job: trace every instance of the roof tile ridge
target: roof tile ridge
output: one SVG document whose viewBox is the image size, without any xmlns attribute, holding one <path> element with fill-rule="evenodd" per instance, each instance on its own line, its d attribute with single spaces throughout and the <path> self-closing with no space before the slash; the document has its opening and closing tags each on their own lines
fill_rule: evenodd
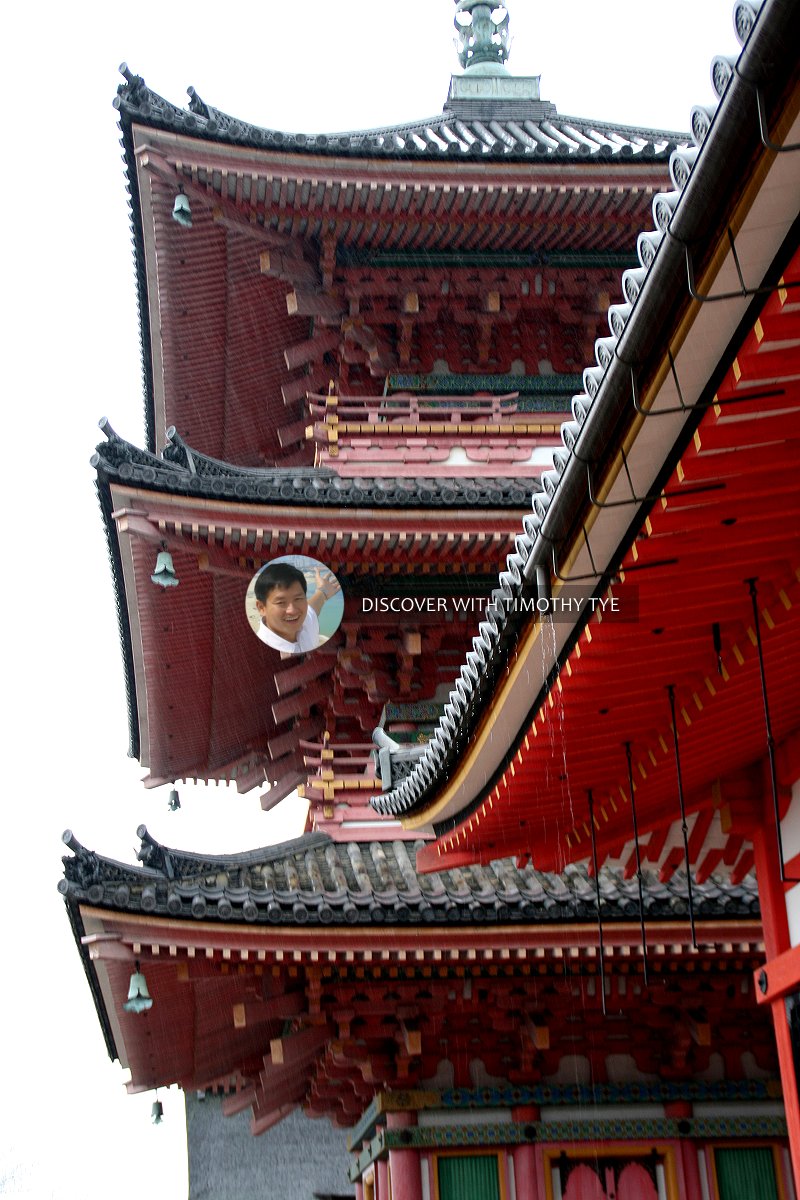
<svg viewBox="0 0 800 1200">
<path fill-rule="evenodd" d="M 276 877 L 274 889 L 276 897 L 281 897 L 290 898 L 301 893 L 301 888 L 299 871 L 296 864 L 291 857 L 285 860 L 284 871 L 284 882 L 283 886 L 279 886 L 279 881 Z"/>
<path fill-rule="evenodd" d="M 453 897 L 460 899 L 468 899 L 472 894 L 461 867 L 452 867 L 443 873 L 446 890 Z"/>
<path fill-rule="evenodd" d="M 529 146 L 534 149 L 540 144 L 524 130 L 520 122 L 514 119 L 508 119 L 504 122 L 506 127 L 521 144 Z"/>
<path fill-rule="evenodd" d="M 413 133 L 419 133 L 429 126 L 434 127 L 449 122 L 448 114 L 441 112 L 435 116 L 391 125 L 372 127 L 366 129 L 331 132 L 309 136 L 324 136 L 344 138 L 353 137 L 361 137 Z"/>
<path fill-rule="evenodd" d="M 380 840 L 369 843 L 370 856 L 377 874 L 380 887 L 373 886 L 374 893 L 379 895 L 382 899 L 395 898 L 399 892 L 392 877 L 387 859 Z"/>
<path fill-rule="evenodd" d="M 315 855 L 314 849 L 308 849 L 304 856 L 304 864 L 309 881 L 314 894 L 324 898 L 331 897 L 335 895 L 326 885 L 318 862 Z"/>
<path fill-rule="evenodd" d="M 469 864 L 468 870 L 474 885 L 471 890 L 475 896 L 483 902 L 493 902 L 496 897 L 496 890 L 493 886 L 488 878 L 485 868 L 479 863 Z"/>
<path fill-rule="evenodd" d="M 405 886 L 401 894 L 405 897 L 420 897 L 422 893 L 417 875 L 409 856 L 405 843 L 397 838 L 392 844 L 396 862 L 403 877 Z"/>
<path fill-rule="evenodd" d="M 499 139 L 496 135 L 492 133 L 483 122 L 477 119 L 473 119 L 472 125 L 479 135 L 481 140 L 488 146 L 492 148 Z"/>
<path fill-rule="evenodd" d="M 551 120 L 543 120 L 539 122 L 540 129 L 549 136 L 551 136 L 558 142 L 559 146 L 565 145 L 568 149 L 577 149 L 581 146 L 575 139 L 563 131 L 562 124 L 556 125 Z"/>
<path fill-rule="evenodd" d="M 330 874 L 334 889 L 332 894 L 336 896 L 347 896 L 349 892 L 346 876 L 338 855 L 339 844 L 330 841 L 324 850 L 324 855 Z"/>
<path fill-rule="evenodd" d="M 458 136 L 453 127 L 455 123 L 451 123 L 444 123 L 439 126 L 439 131 L 437 135 L 443 139 L 447 144 L 448 151 L 463 150 L 469 146 L 464 138 Z"/>
<path fill-rule="evenodd" d="M 562 878 L 557 875 L 546 874 L 539 872 L 530 865 L 519 871 L 520 881 L 520 891 L 521 895 L 539 902 L 550 900 L 560 901 L 569 896 L 570 892 Z"/>
<path fill-rule="evenodd" d="M 288 840 L 252 850 L 228 854 L 217 854 L 211 855 L 177 849 L 162 844 L 151 838 L 144 826 L 139 826 L 144 833 L 137 832 L 138 836 L 169 856 L 173 862 L 184 862 L 197 867 L 198 871 L 205 870 L 210 866 L 216 869 L 224 870 L 233 867 L 255 867 L 282 861 L 315 848 L 327 845 L 331 840 L 329 834 L 319 831 L 312 831 Z"/>
<path fill-rule="evenodd" d="M 371 796 L 371 803 L 378 812 L 399 816 L 416 808 L 440 783 L 444 771 L 450 772 L 456 739 L 473 709 L 476 680 L 482 680 L 495 668 L 513 604 L 538 549 L 548 555 L 550 543 L 542 529 L 563 496 L 562 480 L 579 472 L 585 459 L 574 449 L 585 427 L 595 428 L 597 420 L 588 417 L 602 388 L 614 355 L 608 355 L 607 338 L 595 342 L 596 366 L 588 366 L 583 373 L 584 393 L 572 398 L 574 421 L 565 423 L 561 432 L 564 450 L 554 454 L 554 469 L 542 475 L 543 494 L 533 497 L 532 512 L 523 519 L 523 527 L 484 612 L 484 617 L 438 725 L 419 761 L 399 784 L 382 795 Z M 606 123 L 606 130 L 649 136 L 660 132 L 667 140 L 660 153 L 670 152 L 670 174 L 674 191 L 655 195 L 652 207 L 655 231 L 643 230 L 636 244 L 642 271 L 625 271 L 620 282 L 627 304 L 609 306 L 608 315 L 613 345 L 624 335 L 630 317 L 631 327 L 640 330 L 646 325 L 648 308 L 639 304 L 639 292 L 647 289 L 647 276 L 657 256 L 655 251 L 673 223 L 673 214 L 682 214 L 681 197 L 695 171 L 695 161 L 708 137 L 717 108 L 727 103 L 736 89 L 731 82 L 738 77 L 728 63 L 716 88 L 720 101 L 714 109 L 693 108 L 691 138 L 697 148 L 674 144 L 673 138 L 688 143 L 690 137 L 665 131 L 642 130 Z M 602 124 L 562 114 L 560 120 L 565 121 L 597 131 Z M 600 153 L 625 155 L 626 148 L 610 142 Z M 770 28 L 757 21 L 756 28 L 764 29 L 762 41 L 770 45 Z M 527 120 L 523 125 L 533 136 L 546 137 Z M 778 9 L 773 25 L 780 29 L 783 18 Z M 739 87 L 752 87 L 752 81 L 740 77 Z M 717 139 L 733 134 L 720 134 L 717 126 Z M 700 153 L 700 171 L 705 166 Z"/>
<path fill-rule="evenodd" d="M 430 142 L 437 146 L 440 151 L 447 151 L 452 143 L 447 140 L 443 135 L 436 130 L 432 123 L 430 123 L 424 126 L 424 132 Z"/>
<path fill-rule="evenodd" d="M 520 896 L 520 889 L 517 881 L 514 877 L 512 864 L 510 859 L 504 858 L 489 863 L 487 869 L 493 873 L 498 882 L 497 893 L 504 899 L 518 900 Z"/>
<path fill-rule="evenodd" d="M 588 149 L 597 149 L 597 142 L 593 140 L 583 132 L 568 122 L 561 122 L 564 132 L 564 136 L 567 136 L 579 145 Z"/>
<path fill-rule="evenodd" d="M 478 140 L 467 124 L 460 118 L 453 118 L 451 123 L 460 135 L 462 140 L 469 146 L 475 144 Z"/>
<path fill-rule="evenodd" d="M 527 117 L 522 123 L 522 126 L 536 142 L 547 150 L 556 149 L 560 148 L 560 143 L 554 138 L 542 131 L 541 126 L 542 122 L 536 122 Z"/>
<path fill-rule="evenodd" d="M 425 898 L 433 903 L 443 903 L 447 898 L 447 893 L 442 876 L 440 872 L 433 872 L 418 877 L 420 889 Z M 414 844 L 417 851 L 424 845 L 424 841 L 420 841 Z"/>
<path fill-rule="evenodd" d="M 560 124 L 570 123 L 580 127 L 611 131 L 623 136 L 634 134 L 646 141 L 655 141 L 684 142 L 688 144 L 691 140 L 691 132 L 684 130 L 673 130 L 649 127 L 603 120 L 576 115 L 558 113 L 558 120 Z"/>
<path fill-rule="evenodd" d="M 236 476 L 267 479 L 280 479 L 298 477 L 306 479 L 320 478 L 329 479 L 338 476 L 332 468 L 309 465 L 274 467 L 246 467 L 209 455 L 190 446 L 180 436 L 173 425 L 167 431 L 168 443 L 163 452 L 163 462 L 180 463 L 182 459 L 190 460 L 194 468 L 193 473 L 205 473 L 196 471 L 197 465 L 212 468 L 215 472 L 220 472 Z"/>
<path fill-rule="evenodd" d="M 493 118 L 487 122 L 489 130 L 509 148 L 514 148 L 516 144 L 516 139 L 508 131 L 508 122 Z"/>
<path fill-rule="evenodd" d="M 589 899 L 594 900 L 596 895 L 594 885 L 588 874 L 588 868 L 583 864 L 571 863 L 563 874 L 568 878 L 570 890 L 578 900 Z"/>
<path fill-rule="evenodd" d="M 188 89 L 190 100 L 186 106 L 177 105 L 146 85 L 143 78 L 132 74 L 123 63 L 126 82 L 119 85 L 114 103 L 117 109 L 129 117 L 154 118 L 157 124 L 159 116 L 168 124 L 180 123 L 186 132 L 196 136 L 224 137 L 233 130 L 237 141 L 254 140 L 266 145 L 292 144 L 324 147 L 331 142 L 373 139 L 387 136 L 419 133 L 429 126 L 435 127 L 448 119 L 445 112 L 409 121 L 360 129 L 301 131 L 286 130 L 237 116 L 201 101 L 193 87 Z"/>
<path fill-rule="evenodd" d="M 350 894 L 355 898 L 371 898 L 373 892 L 372 885 L 363 860 L 360 845 L 354 842 L 347 842 L 346 849 L 359 890 L 350 889 Z"/>
</svg>

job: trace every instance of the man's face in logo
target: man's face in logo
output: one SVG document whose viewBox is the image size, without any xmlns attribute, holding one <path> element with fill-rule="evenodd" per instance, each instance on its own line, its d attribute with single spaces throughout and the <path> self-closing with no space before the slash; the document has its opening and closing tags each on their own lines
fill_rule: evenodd
<svg viewBox="0 0 800 1200">
<path fill-rule="evenodd" d="M 268 628 L 287 641 L 295 643 L 303 626 L 308 608 L 308 601 L 301 584 L 297 582 L 286 585 L 276 585 L 269 593 L 264 602 L 256 601 L 256 608 L 261 618 Z"/>
</svg>

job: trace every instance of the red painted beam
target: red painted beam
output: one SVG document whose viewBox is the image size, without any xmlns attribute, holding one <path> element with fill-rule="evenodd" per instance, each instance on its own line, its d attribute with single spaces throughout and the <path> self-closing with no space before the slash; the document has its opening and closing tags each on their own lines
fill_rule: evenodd
<svg viewBox="0 0 800 1200">
<path fill-rule="evenodd" d="M 770 1004 L 793 992 L 800 990 L 800 946 L 795 946 L 774 958 L 770 959 L 754 973 L 756 1001 L 760 1004 Z"/>
<path fill-rule="evenodd" d="M 308 1001 L 304 991 L 297 991 L 261 1000 L 247 1000 L 234 1005 L 232 1014 L 234 1029 L 246 1028 L 278 1020 L 284 1020 L 307 1013 Z"/>
<path fill-rule="evenodd" d="M 321 684 L 314 684 L 292 694 L 287 698 L 273 702 L 271 709 L 276 724 L 303 716 L 307 716 L 309 711 L 314 704 L 324 705 L 330 694 L 330 688 Z"/>
<path fill-rule="evenodd" d="M 309 1027 L 301 1032 L 270 1040 L 270 1053 L 272 1065 L 288 1067 L 306 1061 L 310 1055 L 312 1057 L 327 1043 L 333 1031 L 326 1025 Z"/>
<path fill-rule="evenodd" d="M 272 784 L 267 791 L 262 794 L 260 798 L 261 807 L 263 811 L 270 811 L 274 808 L 302 785 L 305 777 L 301 772 L 290 772 Z"/>
<path fill-rule="evenodd" d="M 254 1103 L 257 1097 L 257 1089 L 254 1085 L 245 1088 L 232 1095 L 224 1097 L 221 1104 L 221 1108 L 223 1116 L 228 1117 L 234 1116 L 248 1108 Z"/>
<path fill-rule="evenodd" d="M 288 293 L 286 299 L 288 315 L 314 316 L 332 321 L 341 319 L 347 312 L 347 306 L 343 299 L 334 295 L 326 294 L 321 291 L 298 290 Z"/>
<path fill-rule="evenodd" d="M 338 349 L 340 341 L 340 334 L 336 331 L 321 331 L 314 336 L 310 338 L 287 347 L 284 351 L 284 357 L 287 368 L 291 370 L 312 363 L 320 361 L 326 352 Z"/>
<path fill-rule="evenodd" d="M 253 1136 L 259 1136 L 278 1124 L 296 1108 L 304 1093 L 302 1089 L 295 1089 L 295 1099 L 274 1109 L 253 1116 L 250 1125 L 250 1131 Z"/>
</svg>

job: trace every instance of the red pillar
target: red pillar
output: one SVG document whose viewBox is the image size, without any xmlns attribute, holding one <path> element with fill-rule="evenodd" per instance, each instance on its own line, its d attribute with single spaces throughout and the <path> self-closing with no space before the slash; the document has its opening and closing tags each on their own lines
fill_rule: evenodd
<svg viewBox="0 0 800 1200">
<path fill-rule="evenodd" d="M 773 807 L 770 800 L 766 798 L 763 808 L 763 821 L 753 832 L 754 857 L 767 962 L 766 969 L 768 975 L 770 961 L 790 948 L 790 943 L 784 887 L 781 881 Z M 780 1069 L 784 1104 L 795 1185 L 795 1189 L 800 1196 L 800 1103 L 789 1028 L 784 997 L 780 995 L 771 1005 Z"/>
<path fill-rule="evenodd" d="M 354 1185 L 355 1187 L 355 1200 L 363 1200 L 364 1194 L 363 1184 L 362 1184 L 361 1180 L 357 1180 Z"/>
<path fill-rule="evenodd" d="M 754 858 L 767 962 L 790 948 L 790 942 L 784 888 L 781 882 L 774 817 L 771 811 L 764 811 L 764 821 L 753 833 Z"/>
<path fill-rule="evenodd" d="M 535 1149 L 533 1145 L 527 1144 L 522 1144 L 515 1147 L 512 1152 L 514 1168 L 514 1176 L 517 1200 L 540 1200 L 541 1196 L 535 1158 Z"/>
<path fill-rule="evenodd" d="M 784 998 L 779 998 L 771 1006 L 780 1066 L 781 1080 L 795 1187 L 796 1194 L 800 1195 L 800 1105 L 794 1066 L 794 1059 Z"/>
<path fill-rule="evenodd" d="M 534 1143 L 524 1143 L 514 1147 L 512 1153 L 516 1196 L 517 1200 L 542 1200 L 544 1193 L 540 1184 L 539 1173 Z M 540 1109 L 536 1106 L 523 1106 L 512 1109 L 512 1118 L 515 1123 L 523 1125 L 536 1123 L 541 1117 Z"/>
<path fill-rule="evenodd" d="M 703 1194 L 700 1173 L 698 1151 L 695 1142 L 688 1138 L 680 1142 L 680 1155 L 684 1185 L 686 1200 L 703 1200 Z"/>
<path fill-rule="evenodd" d="M 389 1152 L 389 1168 L 391 1179 L 391 1200 L 422 1200 L 421 1166 L 419 1152 L 412 1148 L 406 1149 L 392 1148 Z M 407 1112 L 387 1113 L 387 1130 L 394 1130 L 416 1125 L 417 1118 L 415 1113 Z"/>
<path fill-rule="evenodd" d="M 679 1184 L 681 1200 L 703 1200 L 703 1193 L 700 1178 L 698 1151 L 695 1142 L 685 1137 L 680 1140 L 678 1147 L 678 1163 L 681 1177 Z M 686 1101 L 674 1101 L 665 1104 L 665 1116 L 670 1119 L 678 1120 L 691 1118 L 693 1111 L 693 1103 Z"/>
</svg>

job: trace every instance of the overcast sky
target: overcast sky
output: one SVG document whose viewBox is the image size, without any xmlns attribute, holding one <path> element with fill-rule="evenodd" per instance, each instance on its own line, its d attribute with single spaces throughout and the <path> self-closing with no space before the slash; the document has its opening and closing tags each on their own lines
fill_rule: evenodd
<svg viewBox="0 0 800 1200">
<path fill-rule="evenodd" d="M 61 832 L 68 825 L 88 848 L 132 861 L 140 821 L 161 841 L 185 848 L 223 851 L 249 848 L 295 834 L 301 813 L 261 814 L 257 797 L 218 788 L 181 788 L 182 810 L 169 814 L 164 791 L 145 792 L 138 763 L 128 761 L 125 696 L 110 571 L 88 460 L 99 437 L 95 422 L 105 414 L 121 436 L 144 443 L 140 358 L 129 223 L 113 100 L 122 59 L 168 100 L 183 105 L 189 84 L 209 103 L 239 117 L 285 131 L 336 131 L 428 117 L 441 111 L 455 61 L 452 0 L 297 0 L 291 5 L 164 4 L 164 0 L 74 5 L 46 1 L 4 17 L 3 81 L 4 397 L 3 493 L 6 528 L 4 619 L 6 852 L 1 878 L 4 924 L 2 1152 L 0 1194 L 62 1200 L 165 1200 L 186 1195 L 185 1138 L 180 1096 L 163 1096 L 167 1120 L 156 1129 L 148 1122 L 152 1096 L 127 1098 L 121 1068 L 110 1064 L 56 884 L 61 872 Z M 542 75 L 541 94 L 564 113 L 663 128 L 686 129 L 692 104 L 713 102 L 708 72 L 713 55 L 736 53 L 731 0 L 560 0 L 517 0 L 511 6 L 512 72 Z"/>
</svg>

